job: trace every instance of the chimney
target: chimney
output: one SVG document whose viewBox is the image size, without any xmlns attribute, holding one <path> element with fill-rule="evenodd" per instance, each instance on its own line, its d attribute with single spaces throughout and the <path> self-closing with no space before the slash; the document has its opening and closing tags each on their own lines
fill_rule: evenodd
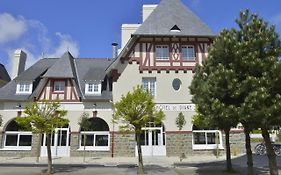
<svg viewBox="0 0 281 175">
<path fill-rule="evenodd" d="M 147 5 L 143 5 L 143 23 L 147 18 L 153 11 L 157 6 L 156 4 L 145 4 Z"/>
<path fill-rule="evenodd" d="M 25 70 L 25 65 L 27 56 L 25 52 L 19 49 L 14 52 L 14 56 L 12 60 L 12 69 L 11 78 L 13 79 L 15 78 L 21 73 Z"/>
<path fill-rule="evenodd" d="M 113 59 L 117 58 L 118 54 L 117 52 L 117 48 L 118 44 L 116 43 L 112 43 L 112 55 Z"/>
</svg>

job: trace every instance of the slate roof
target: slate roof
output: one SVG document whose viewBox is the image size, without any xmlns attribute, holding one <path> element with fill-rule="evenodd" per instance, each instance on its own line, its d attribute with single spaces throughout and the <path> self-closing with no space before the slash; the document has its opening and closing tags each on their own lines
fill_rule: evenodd
<svg viewBox="0 0 281 175">
<path fill-rule="evenodd" d="M 74 75 L 75 70 L 74 69 L 74 63 L 73 59 L 74 59 L 72 55 L 68 52 L 67 52 L 63 54 L 63 56 L 54 63 L 43 76 L 44 77 L 53 78 L 51 77 L 62 78 L 72 78 L 76 77 Z"/>
<path fill-rule="evenodd" d="M 164 35 L 181 36 L 215 36 L 211 29 L 204 23 L 189 9 L 179 0 L 162 0 L 159 4 L 143 23 L 136 31 L 133 35 L 147 35 L 160 36 Z M 171 32 L 171 29 L 176 25 L 180 30 L 180 32 Z"/>
<path fill-rule="evenodd" d="M 75 81 L 74 85 L 78 93 L 78 96 L 85 100 L 108 100 L 112 99 L 112 91 L 103 91 L 100 96 L 89 96 L 85 94 L 85 84 L 88 82 L 103 81 L 106 75 L 105 71 L 106 69 L 112 61 L 112 59 L 102 58 L 80 58 L 74 59 L 72 55 L 68 51 L 60 58 L 45 58 L 40 60 L 23 72 L 20 75 L 0 89 L 0 100 L 13 101 L 32 101 L 34 97 L 37 97 L 40 93 L 48 78 L 71 78 Z M 33 82 L 33 90 L 32 94 L 26 95 L 16 95 L 16 86 L 18 82 Z"/>
<path fill-rule="evenodd" d="M 9 75 L 4 65 L 2 64 L 0 64 L 0 87 L 1 87 L 11 80 Z"/>
</svg>

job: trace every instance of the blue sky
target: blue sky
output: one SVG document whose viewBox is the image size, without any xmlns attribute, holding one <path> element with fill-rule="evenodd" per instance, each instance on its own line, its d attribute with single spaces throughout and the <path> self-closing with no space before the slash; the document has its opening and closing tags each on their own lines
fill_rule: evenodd
<svg viewBox="0 0 281 175">
<path fill-rule="evenodd" d="M 27 66 L 29 66 L 42 57 L 42 53 L 48 57 L 60 57 L 68 48 L 74 56 L 83 57 L 111 57 L 111 42 L 118 42 L 120 46 L 121 33 L 121 24 L 126 23 L 141 23 L 141 14 L 142 4 L 157 4 L 160 0 L 47 0 L 43 1 L 33 0 L 24 1 L 20 0 L 0 0 L 0 63 L 5 64 L 9 71 L 10 68 L 10 59 L 15 49 L 20 48 L 24 49 L 28 55 L 28 59 Z M 281 1 L 277 0 L 181 0 L 186 5 L 210 27 L 213 31 L 217 33 L 224 28 L 230 28 L 235 26 L 234 19 L 238 17 L 239 11 L 248 8 L 271 23 L 276 25 L 278 33 L 281 33 Z"/>
</svg>

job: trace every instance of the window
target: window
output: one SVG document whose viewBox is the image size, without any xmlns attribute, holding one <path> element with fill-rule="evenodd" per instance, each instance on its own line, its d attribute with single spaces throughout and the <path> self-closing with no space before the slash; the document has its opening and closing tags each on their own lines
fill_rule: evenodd
<svg viewBox="0 0 281 175">
<path fill-rule="evenodd" d="M 154 78 L 143 78 L 142 82 L 143 88 L 149 91 L 154 98 L 156 95 L 156 79 Z"/>
<path fill-rule="evenodd" d="M 101 83 L 97 84 L 96 82 L 96 84 L 92 83 L 87 83 L 85 87 L 85 90 L 86 94 L 93 94 L 98 95 L 96 94 L 101 94 Z"/>
<path fill-rule="evenodd" d="M 179 91 L 181 87 L 181 80 L 177 78 L 173 80 L 172 85 L 175 91 Z"/>
<path fill-rule="evenodd" d="M 107 151 L 109 150 L 110 140 L 109 128 L 107 124 L 103 119 L 96 117 L 94 118 L 92 118 L 88 119 L 90 124 L 91 125 L 87 128 L 81 128 L 81 133 L 80 131 L 81 136 L 80 143 L 80 149 L 83 150 L 85 145 L 85 149 L 88 150 Z M 85 144 L 84 143 L 85 140 Z"/>
<path fill-rule="evenodd" d="M 195 55 L 194 46 L 190 45 L 183 45 L 185 46 L 181 46 L 182 54 L 182 59 L 185 60 L 195 60 Z"/>
<path fill-rule="evenodd" d="M 65 88 L 65 81 L 54 81 L 54 92 L 64 92 Z"/>
<path fill-rule="evenodd" d="M 20 131 L 21 129 L 19 125 L 14 121 L 16 120 L 12 120 L 7 126 L 6 128 L 4 140 L 4 149 L 21 150 L 31 150 L 32 138 L 32 132 L 26 131 Z"/>
<path fill-rule="evenodd" d="M 169 60 L 169 49 L 168 45 L 157 45 L 156 48 L 156 59 L 159 60 Z"/>
<path fill-rule="evenodd" d="M 194 150 L 203 149 L 215 149 L 218 147 L 219 149 L 223 149 L 222 138 L 222 136 L 221 131 L 217 130 L 193 130 L 193 135 L 192 146 Z M 216 143 L 216 136 L 218 140 L 218 143 Z"/>
<path fill-rule="evenodd" d="M 31 94 L 32 92 L 32 83 L 19 83 L 18 85 L 17 83 L 17 88 L 16 93 L 19 94 Z"/>
</svg>

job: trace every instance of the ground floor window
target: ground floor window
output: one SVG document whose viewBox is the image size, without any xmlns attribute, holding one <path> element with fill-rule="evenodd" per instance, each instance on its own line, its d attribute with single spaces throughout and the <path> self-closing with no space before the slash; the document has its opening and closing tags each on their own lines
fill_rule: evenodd
<svg viewBox="0 0 281 175">
<path fill-rule="evenodd" d="M 4 148 L 6 149 L 25 150 L 31 150 L 32 140 L 32 132 L 30 131 L 23 131 L 21 127 L 14 121 L 16 120 L 11 120 L 13 121 L 9 122 L 7 126 L 6 126 L 4 138 Z"/>
<path fill-rule="evenodd" d="M 103 119 L 96 117 L 89 119 L 90 125 L 90 127 L 86 129 L 85 128 L 81 128 L 80 137 L 80 148 L 78 149 L 84 149 L 84 145 L 86 150 L 104 151 L 108 151 L 110 148 L 110 137 L 109 128 L 107 124 Z"/>
<path fill-rule="evenodd" d="M 209 130 L 197 129 L 197 127 L 195 127 L 193 128 L 192 143 L 192 147 L 194 150 L 203 149 L 215 149 L 220 148 L 218 149 L 223 149 L 222 136 L 222 135 L 221 131 L 217 130 Z"/>
</svg>

